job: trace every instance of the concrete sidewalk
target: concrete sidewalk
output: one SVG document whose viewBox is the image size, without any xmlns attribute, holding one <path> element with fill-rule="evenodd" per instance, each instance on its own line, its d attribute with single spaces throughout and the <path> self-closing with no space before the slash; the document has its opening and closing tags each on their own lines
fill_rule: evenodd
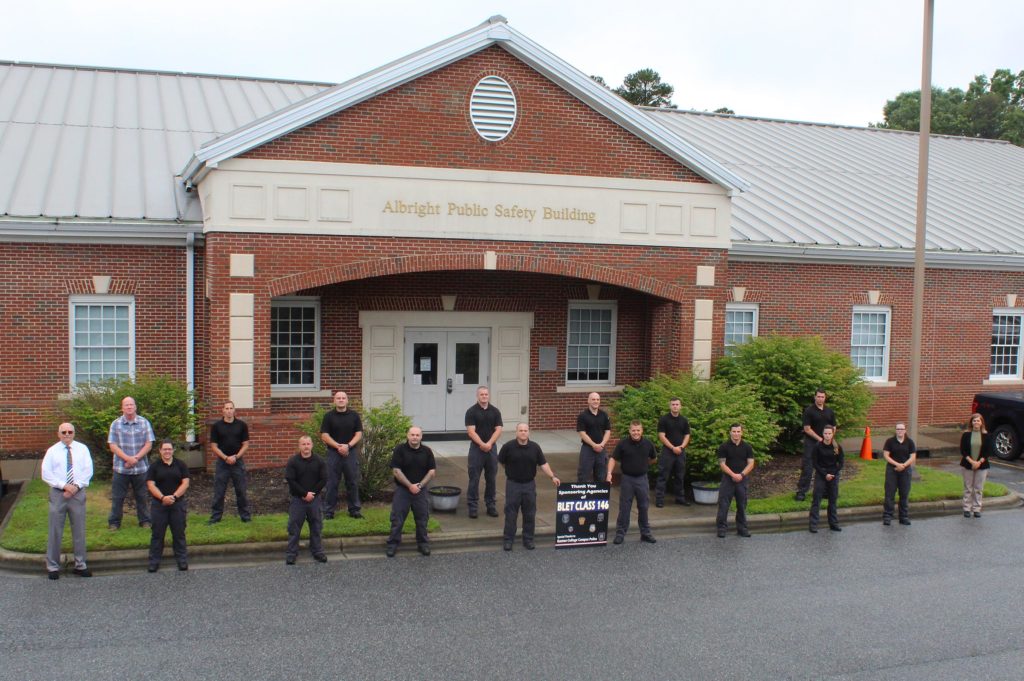
<svg viewBox="0 0 1024 681">
<path fill-rule="evenodd" d="M 434 551 L 500 550 L 502 541 L 505 476 L 502 467 L 498 468 L 496 504 L 500 517 L 493 518 L 486 515 L 483 503 L 484 483 L 480 482 L 481 514 L 475 520 L 467 516 L 465 494 L 468 478 L 467 456 L 468 440 L 432 441 L 428 438 L 426 442 L 435 452 L 438 468 L 434 484 L 454 486 L 464 490 L 455 512 L 431 512 L 443 528 L 430 536 Z M 669 494 L 663 509 L 653 506 L 653 490 L 650 518 L 655 537 L 664 539 L 714 533 L 716 507 L 703 505 L 679 506 Z M 285 547 L 284 541 L 259 544 L 189 546 L 190 563 L 194 568 L 281 561 Z M 532 434 L 543 450 L 555 474 L 565 481 L 575 481 L 579 446 L 578 435 L 572 431 L 537 431 Z M 323 540 L 331 560 L 384 557 L 384 536 Z M 539 547 L 553 546 L 556 489 L 544 473 L 538 473 L 537 484 L 538 495 L 537 542 Z M 930 447 L 933 458 L 922 465 L 953 466 L 960 432 L 954 429 L 936 429 L 921 434 L 919 447 Z M 146 563 L 146 550 L 89 552 L 89 565 L 96 570 L 140 570 Z M 807 511 L 749 516 L 751 532 L 770 532 L 807 527 Z M 0 549 L 0 565 L 4 570 L 40 574 L 43 568 L 43 555 L 20 554 Z M 919 502 L 912 505 L 912 518 L 960 513 L 960 499 L 938 502 Z M 841 522 L 880 520 L 881 507 L 873 506 L 838 510 Z M 996 499 L 986 499 L 985 510 L 1018 507 L 1022 501 L 1015 493 Z M 609 514 L 611 532 L 618 513 L 619 493 L 613 489 Z M 398 556 L 416 556 L 414 538 L 406 536 Z M 849 456 L 858 456 L 860 439 L 849 438 L 842 443 Z M 634 509 L 627 541 L 640 541 Z M 522 551 L 521 540 L 517 540 L 514 550 Z M 876 440 L 875 451 L 885 441 Z M 735 526 L 730 513 L 730 527 Z"/>
</svg>

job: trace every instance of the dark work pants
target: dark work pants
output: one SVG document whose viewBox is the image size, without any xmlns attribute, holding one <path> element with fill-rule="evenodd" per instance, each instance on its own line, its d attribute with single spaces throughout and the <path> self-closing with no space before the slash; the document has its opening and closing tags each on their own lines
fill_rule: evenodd
<svg viewBox="0 0 1024 681">
<path fill-rule="evenodd" d="M 812 453 L 817 444 L 816 440 L 810 439 L 805 436 L 801 464 L 801 470 L 797 488 L 798 493 L 806 494 L 810 489 L 812 478 L 814 471 L 812 457 Z"/>
<path fill-rule="evenodd" d="M 403 526 L 411 508 L 414 517 L 417 546 L 429 546 L 427 527 L 429 516 L 429 502 L 427 489 L 423 489 L 418 493 L 414 495 L 406 487 L 396 487 L 393 498 L 391 514 L 391 531 L 386 543 L 388 547 L 397 548 L 401 542 Z"/>
<path fill-rule="evenodd" d="M 659 473 L 656 485 L 656 503 L 663 503 L 671 478 L 675 477 L 677 482 L 676 501 L 685 501 L 685 493 L 684 482 L 686 455 L 685 449 L 677 457 L 670 449 L 664 448 L 659 457 Z"/>
<path fill-rule="evenodd" d="M 637 503 L 638 522 L 642 536 L 651 536 L 651 531 L 648 514 L 649 506 L 649 484 L 647 475 L 632 476 L 623 474 L 620 481 L 620 498 L 619 511 L 616 526 L 616 535 L 624 537 L 628 530 L 630 523 L 630 518 L 634 497 Z"/>
<path fill-rule="evenodd" d="M 152 502 L 150 512 L 152 520 L 152 534 L 149 552 L 149 566 L 159 566 L 163 551 L 166 531 L 169 527 L 171 531 L 173 552 L 178 566 L 187 565 L 187 549 L 185 532 L 186 516 L 186 509 L 183 501 L 178 501 L 168 507 L 154 499 Z"/>
<path fill-rule="evenodd" d="M 251 518 L 246 492 L 247 488 L 247 477 L 244 462 L 238 459 L 234 465 L 228 464 L 219 458 L 216 463 L 211 520 L 220 520 L 223 516 L 225 500 L 228 482 L 232 482 L 235 494 L 239 517 L 246 520 Z"/>
<path fill-rule="evenodd" d="M 809 512 L 809 526 L 816 529 L 819 522 L 819 513 L 821 501 L 824 496 L 828 501 L 827 514 L 829 527 L 838 526 L 837 505 L 839 476 L 835 475 L 831 481 L 826 480 L 825 477 L 815 472 L 812 501 Z"/>
<path fill-rule="evenodd" d="M 287 525 L 288 537 L 286 552 L 286 558 L 294 560 L 298 554 L 300 533 L 304 522 L 309 522 L 309 545 L 311 553 L 315 558 L 324 554 L 322 546 L 322 508 L 315 498 L 312 502 L 307 502 L 297 497 L 292 496 L 290 500 Z"/>
<path fill-rule="evenodd" d="M 908 501 L 911 485 L 911 468 L 907 468 L 898 473 L 892 465 L 887 464 L 885 473 L 883 515 L 883 519 L 892 519 L 896 492 L 899 491 L 899 519 L 909 519 L 909 505 Z"/>
<path fill-rule="evenodd" d="M 603 483 L 606 481 L 608 469 L 608 451 L 596 452 L 588 445 L 582 443 L 580 451 L 577 478 L 578 483 L 594 482 Z"/>
<path fill-rule="evenodd" d="M 470 512 L 477 512 L 479 505 L 479 481 L 482 472 L 484 476 L 485 484 L 484 501 L 488 509 L 496 507 L 496 486 L 497 464 L 496 450 L 493 446 L 491 451 L 486 453 L 480 450 L 476 444 L 471 441 L 468 456 L 468 464 L 469 480 L 467 494 L 467 507 Z"/>
<path fill-rule="evenodd" d="M 111 509 L 108 519 L 108 524 L 120 527 L 123 513 L 123 505 L 129 486 L 133 490 L 136 506 L 136 510 L 139 524 L 151 522 L 150 515 L 147 511 L 147 500 L 152 498 L 149 494 L 146 487 L 146 473 L 131 475 L 113 472 L 111 487 Z"/>
<path fill-rule="evenodd" d="M 522 537 L 524 544 L 534 541 L 537 499 L 535 481 L 525 482 L 517 482 L 507 478 L 505 494 L 506 498 L 504 510 L 505 518 L 503 540 L 509 542 L 513 541 L 516 535 L 518 515 L 521 509 L 523 520 Z"/>
<path fill-rule="evenodd" d="M 738 483 L 734 482 L 730 476 L 723 474 L 719 489 L 718 510 L 716 520 L 718 530 L 724 531 L 728 528 L 727 519 L 731 501 L 735 498 L 737 507 L 735 519 L 738 531 L 747 531 L 746 509 L 748 496 L 747 477 Z"/>
<path fill-rule="evenodd" d="M 344 476 L 347 498 L 348 512 L 352 514 L 361 510 L 359 495 L 359 478 L 360 474 L 358 453 L 358 449 L 352 449 L 347 457 L 343 457 L 334 450 L 328 449 L 326 460 L 328 470 L 327 485 L 323 500 L 323 511 L 328 518 L 333 517 L 338 500 L 339 483 Z"/>
</svg>

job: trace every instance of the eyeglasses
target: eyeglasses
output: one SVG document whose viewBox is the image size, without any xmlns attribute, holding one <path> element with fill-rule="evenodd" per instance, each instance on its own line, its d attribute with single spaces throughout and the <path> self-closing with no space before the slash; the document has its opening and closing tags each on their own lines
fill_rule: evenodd
<svg viewBox="0 0 1024 681">
<path fill-rule="evenodd" d="M 73 435 L 75 431 L 71 430 L 61 430 L 60 433 L 62 435 Z"/>
</svg>

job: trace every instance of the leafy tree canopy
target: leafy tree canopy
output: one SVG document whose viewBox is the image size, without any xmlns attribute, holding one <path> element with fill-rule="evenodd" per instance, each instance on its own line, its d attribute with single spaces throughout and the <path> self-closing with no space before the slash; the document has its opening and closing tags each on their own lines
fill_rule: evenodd
<svg viewBox="0 0 1024 681">
<path fill-rule="evenodd" d="M 938 134 L 1005 140 L 1024 147 L 1024 70 L 1014 75 L 1009 69 L 997 69 L 990 78 L 982 74 L 975 77 L 965 90 L 957 88 L 933 88 L 931 132 Z M 902 93 L 886 103 L 883 110 L 884 121 L 873 125 L 879 128 L 916 131 L 920 130 L 920 90 Z"/>
</svg>

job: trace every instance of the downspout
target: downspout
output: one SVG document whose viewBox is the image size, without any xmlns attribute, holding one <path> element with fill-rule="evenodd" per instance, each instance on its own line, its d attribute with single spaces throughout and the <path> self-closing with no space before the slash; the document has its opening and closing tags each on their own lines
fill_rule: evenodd
<svg viewBox="0 0 1024 681">
<path fill-rule="evenodd" d="M 195 339 L 194 303 L 195 287 L 195 232 L 189 231 L 186 238 L 186 377 L 187 387 L 191 395 L 195 389 L 195 353 L 194 349 Z M 187 440 L 190 444 L 195 442 L 195 430 L 190 430 L 187 434 Z M 190 400 L 190 409 L 194 414 L 195 406 L 194 393 Z"/>
</svg>

